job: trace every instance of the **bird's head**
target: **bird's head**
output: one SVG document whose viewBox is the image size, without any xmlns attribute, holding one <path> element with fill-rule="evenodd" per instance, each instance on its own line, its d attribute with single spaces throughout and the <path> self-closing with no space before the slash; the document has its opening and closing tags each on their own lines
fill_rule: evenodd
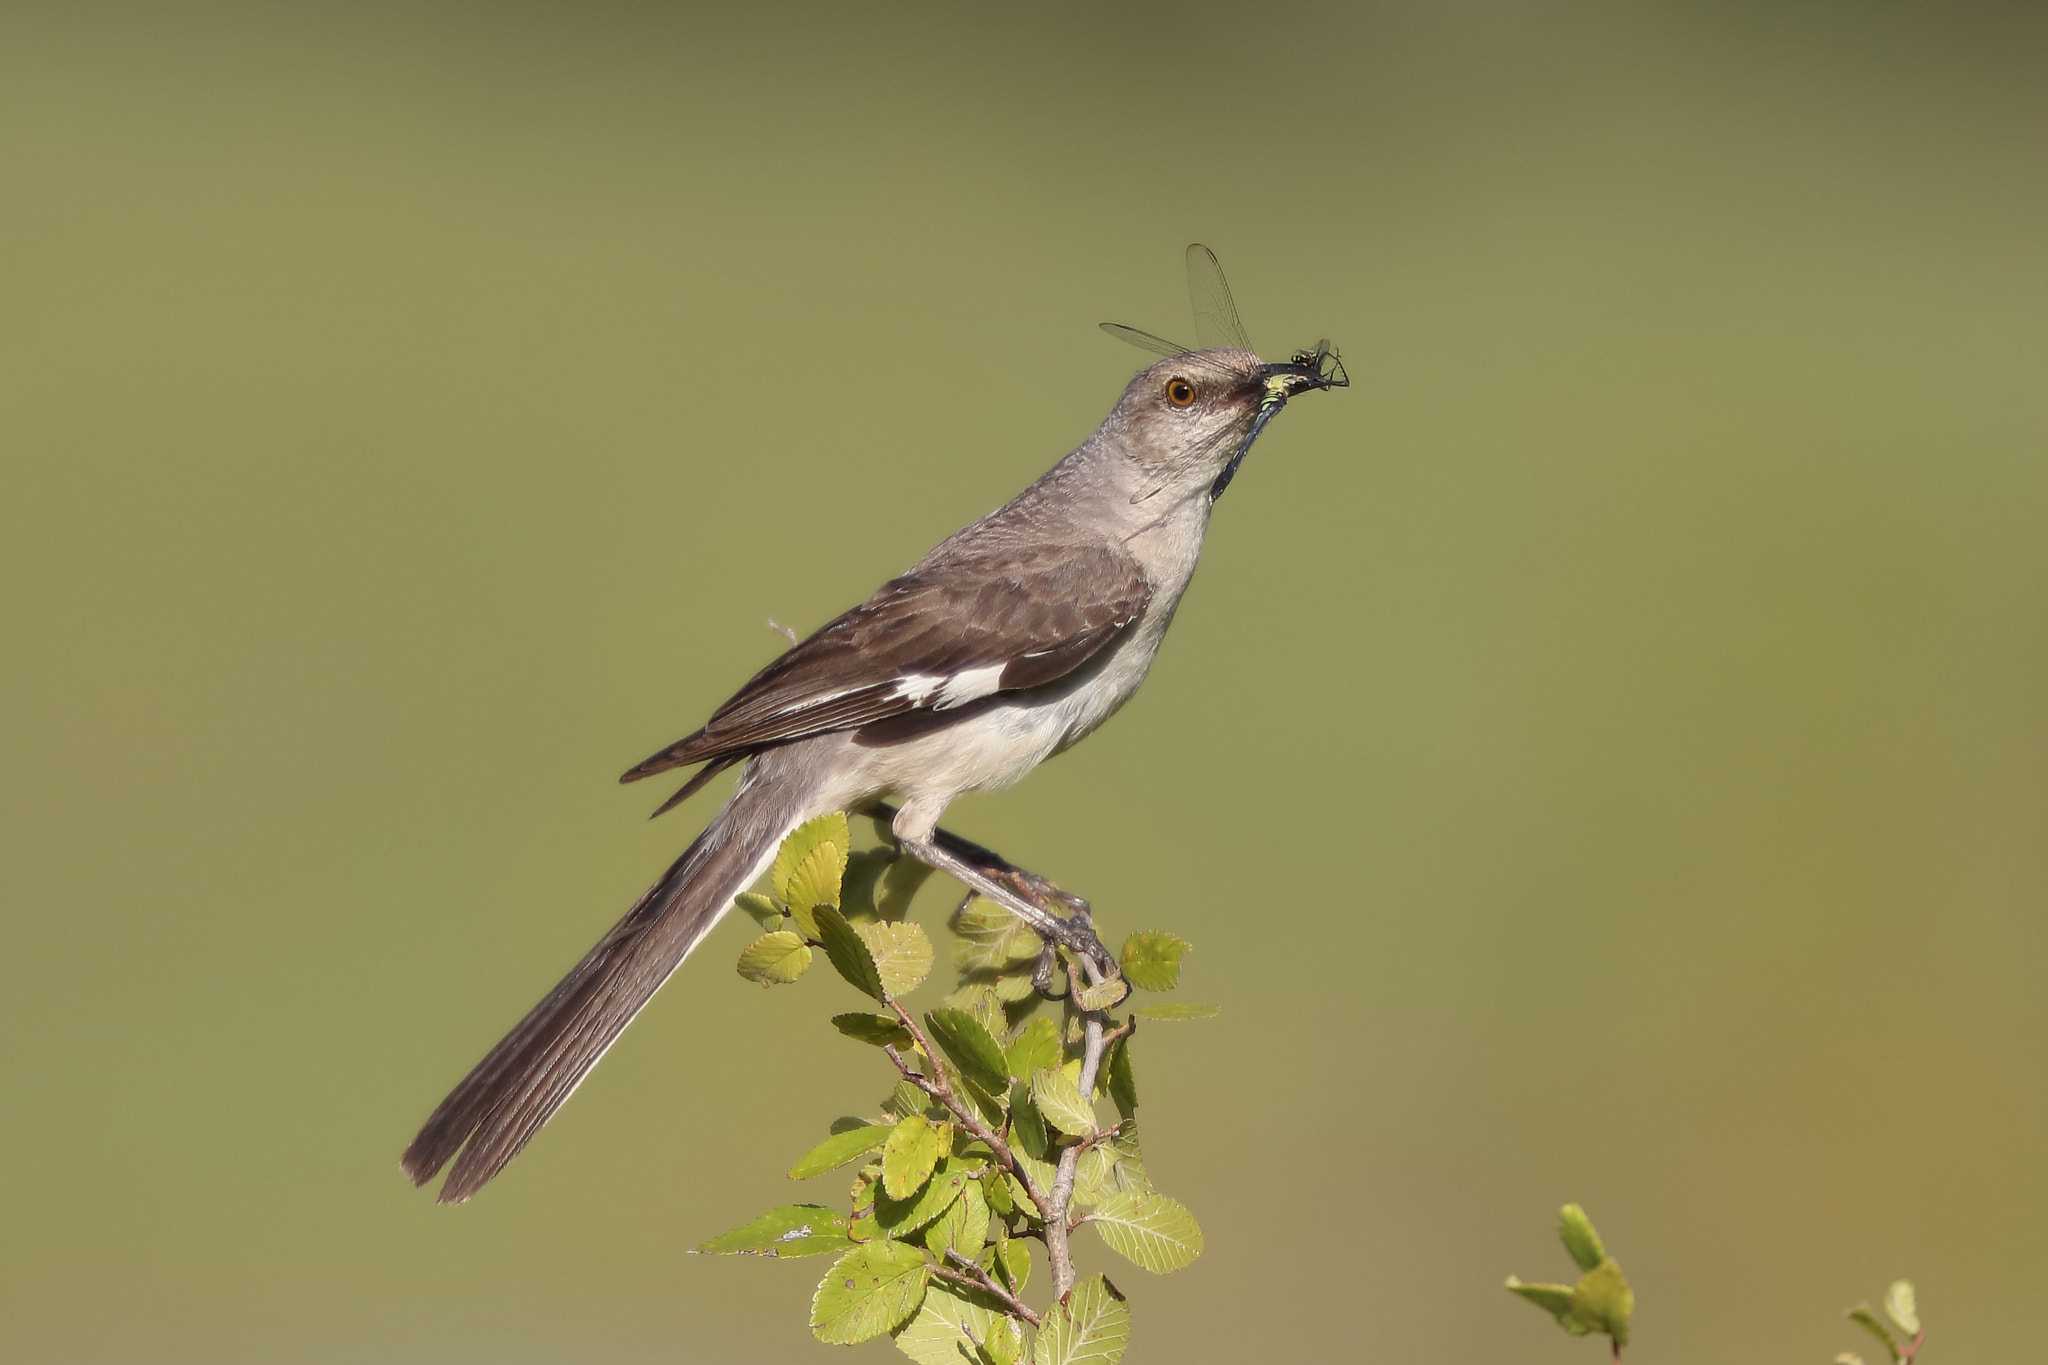
<svg viewBox="0 0 2048 1365">
<path fill-rule="evenodd" d="M 1299 352 L 1288 362 L 1268 363 L 1249 350 L 1227 348 L 1187 351 L 1163 358 L 1138 374 L 1126 388 L 1111 419 L 1123 451 L 1146 470 L 1138 501 L 1171 493 L 1219 497 L 1259 434 L 1290 397 L 1308 390 L 1341 387 L 1349 383 L 1334 349 L 1324 342 L 1314 351 Z"/>
</svg>

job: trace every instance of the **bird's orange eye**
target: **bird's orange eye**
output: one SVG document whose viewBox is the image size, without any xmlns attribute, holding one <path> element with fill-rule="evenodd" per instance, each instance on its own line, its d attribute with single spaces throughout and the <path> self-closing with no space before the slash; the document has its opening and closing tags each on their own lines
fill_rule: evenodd
<svg viewBox="0 0 2048 1365">
<path fill-rule="evenodd" d="M 1175 377 L 1168 382 L 1166 392 L 1168 399 L 1175 407 L 1188 407 L 1194 401 L 1195 391 L 1192 385 L 1183 378 Z"/>
</svg>

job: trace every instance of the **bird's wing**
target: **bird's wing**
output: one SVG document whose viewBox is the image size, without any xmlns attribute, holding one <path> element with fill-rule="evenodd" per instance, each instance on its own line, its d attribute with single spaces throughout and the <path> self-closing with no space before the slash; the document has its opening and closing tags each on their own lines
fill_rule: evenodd
<svg viewBox="0 0 2048 1365">
<path fill-rule="evenodd" d="M 1096 654 L 1143 614 L 1153 588 L 1140 567 L 1120 545 L 1045 546 L 1009 549 L 930 564 L 886 583 L 864 603 L 837 618 L 768 665 L 693 734 L 630 769 L 620 780 L 632 781 L 680 766 L 742 755 L 765 746 L 826 732 L 851 729 L 914 711 L 942 712 L 999 693 L 1054 682 Z"/>
</svg>

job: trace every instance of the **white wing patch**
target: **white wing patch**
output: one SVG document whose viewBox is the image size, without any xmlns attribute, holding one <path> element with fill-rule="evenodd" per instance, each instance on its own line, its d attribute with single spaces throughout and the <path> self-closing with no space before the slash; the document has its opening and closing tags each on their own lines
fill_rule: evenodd
<svg viewBox="0 0 2048 1365">
<path fill-rule="evenodd" d="M 892 693 L 893 697 L 910 699 L 915 705 L 922 705 L 950 681 L 946 675 L 913 675 L 901 676 L 896 682 Z"/>
<path fill-rule="evenodd" d="M 911 674 L 895 680 L 890 696 L 910 700 L 915 707 L 943 710 L 960 706 L 992 694 L 1000 689 L 1000 680 L 1007 664 L 998 663 L 946 675 Z"/>
<path fill-rule="evenodd" d="M 932 708 L 941 710 L 959 706 L 992 694 L 999 690 L 1001 678 L 1007 663 L 998 663 L 960 672 L 946 680 Z"/>
</svg>

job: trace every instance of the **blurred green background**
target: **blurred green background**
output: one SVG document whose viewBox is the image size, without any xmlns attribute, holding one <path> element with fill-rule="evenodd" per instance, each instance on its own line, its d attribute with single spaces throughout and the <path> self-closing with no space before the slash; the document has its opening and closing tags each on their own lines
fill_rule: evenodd
<svg viewBox="0 0 2048 1365">
<path fill-rule="evenodd" d="M 802 1324 L 817 1264 L 709 1263 L 684 1251 L 787 1195 L 780 1171 L 836 1115 L 880 1099 L 874 1057 L 821 1024 L 853 996 L 827 975 L 766 995 L 731 971 L 744 931 L 725 926 L 522 1159 L 470 1207 L 441 1209 L 401 1179 L 396 1155 L 436 1100 L 641 890 L 711 807 L 645 821 L 662 791 L 612 786 L 616 772 L 692 727 L 780 645 L 766 617 L 809 630 L 1020 487 L 1088 433 L 1143 357 L 1095 332 L 1101 318 L 1187 336 L 1182 245 L 1214 245 L 1268 354 L 1333 336 L 1357 384 L 1295 404 L 1238 477 L 1153 682 L 1104 733 L 1009 794 L 961 802 L 948 822 L 1095 898 L 1110 932 L 1168 926 L 1196 941 L 1183 994 L 1226 1006 L 1219 1022 L 1153 1029 L 1141 1049 L 1154 1174 L 1203 1217 L 1210 1251 L 1175 1278 L 1118 1272 L 1137 1313 L 1132 1361 L 1597 1359 L 1498 1286 L 1563 1273 L 1553 1211 L 1582 1200 L 1637 1284 L 1639 1359 L 1824 1361 L 1856 1342 L 1840 1309 L 1912 1275 L 1943 1361 L 2034 1354 L 2048 1246 L 2048 165 L 2048 13 L 2036 5 L 1502 3 L 1244 6 L 14 5 L 0 9 L 0 679 L 0 878 L 0 1354 L 32 1361 L 601 1362 L 827 1360 Z"/>
</svg>

